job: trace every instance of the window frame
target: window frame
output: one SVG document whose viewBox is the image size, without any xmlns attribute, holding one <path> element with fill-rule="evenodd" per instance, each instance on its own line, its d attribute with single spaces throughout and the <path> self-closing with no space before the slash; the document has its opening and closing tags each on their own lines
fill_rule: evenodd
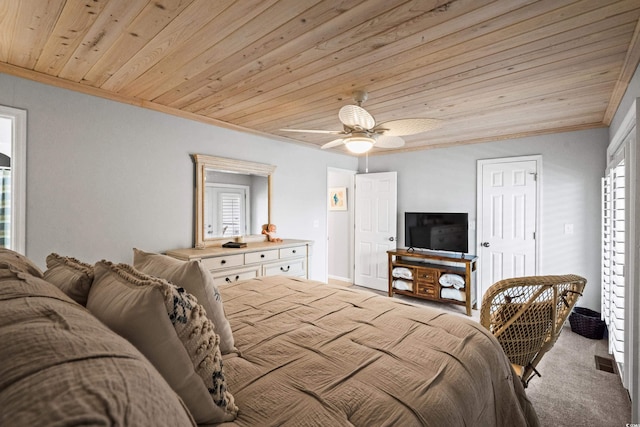
<svg viewBox="0 0 640 427">
<path fill-rule="evenodd" d="M 0 117 L 9 119 L 12 123 L 11 139 L 12 144 L 11 151 L 11 185 L 12 189 L 11 200 L 11 234 L 10 249 L 22 254 L 26 254 L 26 176 L 27 115 L 27 110 L 0 105 Z"/>
</svg>

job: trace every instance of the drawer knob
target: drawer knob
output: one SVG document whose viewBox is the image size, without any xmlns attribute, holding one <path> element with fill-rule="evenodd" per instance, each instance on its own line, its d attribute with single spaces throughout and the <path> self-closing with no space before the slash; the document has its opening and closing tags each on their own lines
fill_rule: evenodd
<svg viewBox="0 0 640 427">
<path fill-rule="evenodd" d="M 287 266 L 286 269 L 284 267 L 280 267 L 280 270 L 283 272 L 288 272 L 290 268 L 290 266 Z"/>
<path fill-rule="evenodd" d="M 229 277 L 226 277 L 225 280 L 227 283 L 232 283 Z"/>
<path fill-rule="evenodd" d="M 263 258 L 266 256 L 263 254 L 261 254 L 260 257 Z"/>
<path fill-rule="evenodd" d="M 294 250 L 292 250 L 292 253 L 295 254 L 297 252 L 294 248 Z"/>
<path fill-rule="evenodd" d="M 226 262 L 226 260 L 222 259 L 221 262 L 221 264 L 225 264 Z"/>
<path fill-rule="evenodd" d="M 238 281 L 239 280 L 239 276 L 238 274 L 235 278 L 235 281 Z"/>
</svg>

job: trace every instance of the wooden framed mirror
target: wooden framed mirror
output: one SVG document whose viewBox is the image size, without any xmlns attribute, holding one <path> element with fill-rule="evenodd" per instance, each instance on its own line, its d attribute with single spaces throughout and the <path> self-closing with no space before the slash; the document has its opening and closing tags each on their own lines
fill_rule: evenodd
<svg viewBox="0 0 640 427">
<path fill-rule="evenodd" d="M 271 165 L 246 161 L 199 154 L 192 154 L 195 167 L 196 184 L 195 195 L 195 248 L 215 247 L 235 238 L 256 235 L 262 240 L 261 231 L 262 225 L 271 221 L 272 176 L 276 167 Z"/>
</svg>

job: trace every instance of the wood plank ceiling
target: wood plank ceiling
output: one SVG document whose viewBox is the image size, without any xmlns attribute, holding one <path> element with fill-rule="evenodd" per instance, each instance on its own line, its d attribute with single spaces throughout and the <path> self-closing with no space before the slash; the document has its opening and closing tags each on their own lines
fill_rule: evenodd
<svg viewBox="0 0 640 427">
<path fill-rule="evenodd" d="M 640 0 L 333 0 L 0 0 L 0 72 L 202 121 L 319 147 L 334 138 L 330 135 L 281 132 L 281 128 L 342 130 L 337 114 L 341 106 L 353 103 L 353 90 L 366 90 L 370 98 L 362 105 L 380 122 L 403 118 L 434 118 L 444 121 L 441 128 L 404 138 L 407 145 L 398 149 L 373 148 L 375 154 L 490 141 L 523 136 L 608 126 L 640 59 Z M 344 145 L 332 150 L 344 151 Z"/>
</svg>

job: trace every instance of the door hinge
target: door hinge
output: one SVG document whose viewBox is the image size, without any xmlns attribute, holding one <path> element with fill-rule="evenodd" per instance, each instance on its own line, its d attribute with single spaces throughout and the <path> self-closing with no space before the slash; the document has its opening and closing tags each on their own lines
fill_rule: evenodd
<svg viewBox="0 0 640 427">
<path fill-rule="evenodd" d="M 529 172 L 530 175 L 534 175 L 533 176 L 534 181 L 537 181 L 537 173 L 535 172 Z"/>
<path fill-rule="evenodd" d="M 536 232 L 533 232 L 533 240 L 537 239 L 536 238 Z"/>
</svg>

